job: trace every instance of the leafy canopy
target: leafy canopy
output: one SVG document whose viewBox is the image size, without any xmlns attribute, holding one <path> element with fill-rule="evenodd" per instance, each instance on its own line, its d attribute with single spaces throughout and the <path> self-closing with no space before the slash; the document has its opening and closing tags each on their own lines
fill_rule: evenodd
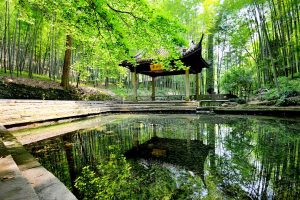
<svg viewBox="0 0 300 200">
<path fill-rule="evenodd" d="M 107 60 L 114 62 L 124 59 L 131 59 L 139 50 L 143 50 L 147 52 L 148 56 L 157 56 L 155 50 L 163 48 L 167 50 L 172 56 L 177 50 L 178 46 L 182 46 L 186 43 L 182 36 L 185 31 L 185 27 L 165 12 L 157 8 L 150 1 L 138 0 L 124 0 L 120 1 L 114 0 L 100 0 L 102 1 L 88 0 L 24 0 L 19 2 L 24 13 L 29 20 L 35 20 L 34 11 L 38 10 L 43 14 L 43 18 L 54 21 L 58 23 L 56 27 L 60 29 L 67 34 L 70 34 L 78 44 L 83 44 L 92 49 L 91 54 L 100 54 L 103 50 L 109 52 L 109 55 L 101 56 L 100 59 Z"/>
</svg>

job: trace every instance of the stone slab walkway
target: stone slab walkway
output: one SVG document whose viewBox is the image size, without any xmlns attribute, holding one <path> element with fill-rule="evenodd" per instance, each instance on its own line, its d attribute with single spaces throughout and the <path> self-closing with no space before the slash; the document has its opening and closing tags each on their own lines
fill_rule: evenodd
<svg viewBox="0 0 300 200">
<path fill-rule="evenodd" d="M 197 102 L 173 101 L 174 102 L 141 102 L 137 103 L 127 102 L 119 103 L 95 101 L 65 101 L 31 100 L 12 100 L 0 99 L 0 123 L 6 127 L 19 126 L 30 123 L 64 119 L 94 115 L 105 113 L 144 112 L 152 112 L 156 113 L 163 112 L 186 112 L 195 113 L 195 109 L 198 104 Z"/>
<path fill-rule="evenodd" d="M 37 195 L 29 182 L 21 173 L 19 169 L 11 155 L 7 155 L 9 156 L 1 157 L 0 160 L 0 199 L 3 200 L 39 200 L 38 196 Z"/>
<path fill-rule="evenodd" d="M 53 174 L 48 171 L 38 163 L 34 157 L 25 150 L 21 143 L 12 135 L 6 130 L 2 127 L 0 130 L 1 140 L 3 142 L 0 148 L 4 149 L 1 154 L 0 163 L 0 200 L 38 200 L 36 199 L 44 200 L 57 200 L 61 199 L 66 200 L 75 200 L 77 199 L 66 187 L 63 183 L 56 178 Z"/>
</svg>

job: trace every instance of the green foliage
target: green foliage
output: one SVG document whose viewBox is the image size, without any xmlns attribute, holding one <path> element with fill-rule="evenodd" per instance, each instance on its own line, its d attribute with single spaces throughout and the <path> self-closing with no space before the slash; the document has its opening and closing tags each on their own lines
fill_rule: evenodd
<svg viewBox="0 0 300 200">
<path fill-rule="evenodd" d="M 0 8 L 4 11 L 0 13 L 1 57 L 0 68 L 28 71 L 32 68 L 42 74 L 49 74 L 50 79 L 55 79 L 61 76 L 61 70 L 65 50 L 66 34 L 71 35 L 73 39 L 72 52 L 72 80 L 79 76 L 83 83 L 102 83 L 107 77 L 115 80 L 119 80 L 126 76 L 125 69 L 117 65 L 123 60 L 136 63 L 134 56 L 138 53 L 143 52 L 143 58 L 153 58 L 162 63 L 165 70 L 175 70 L 169 67 L 170 61 L 179 57 L 178 49 L 186 48 L 187 41 L 199 42 L 202 33 L 211 38 L 210 51 L 206 47 L 208 39 L 204 36 L 203 45 L 203 53 L 204 57 L 211 59 L 213 68 L 217 68 L 216 73 L 217 83 L 220 83 L 219 76 L 232 66 L 238 66 L 243 68 L 254 67 L 257 77 L 253 80 L 252 88 L 255 84 L 263 87 L 274 82 L 278 76 L 289 75 L 298 71 L 300 57 L 299 36 L 299 8 L 296 0 L 276 0 L 272 1 L 260 0 L 188 0 L 104 0 L 98 1 L 76 0 L 11 0 L 1 1 Z M 243 85 L 227 83 L 222 86 L 227 90 L 244 90 Z M 179 63 L 175 63 L 178 70 L 189 66 L 184 66 Z M 201 91 L 206 91 L 210 85 L 203 84 Z M 156 50 L 164 50 L 167 55 L 159 55 Z M 12 66 L 4 62 L 9 60 L 8 56 L 12 58 Z M 212 76 L 204 75 L 201 76 L 208 79 Z M 238 94 L 242 91 L 233 91 Z M 8 4 L 10 9 L 5 9 Z M 245 81 L 239 79 L 240 83 Z"/>
<path fill-rule="evenodd" d="M 82 171 L 82 175 L 76 180 L 75 187 L 78 188 L 81 193 L 84 197 L 84 199 L 166 199 L 186 199 L 192 197 L 194 189 L 200 189 L 202 185 L 202 181 L 198 176 L 193 176 L 189 173 L 185 173 L 177 182 L 181 187 L 176 187 L 176 182 L 171 172 L 158 164 L 153 163 L 146 167 L 139 164 L 134 164 L 126 160 L 124 156 L 119 153 L 121 151 L 115 146 L 109 146 L 110 154 L 109 159 L 102 162 L 95 169 L 91 169 L 91 167 L 84 167 Z"/>
<path fill-rule="evenodd" d="M 273 100 L 278 99 L 279 95 L 278 92 L 276 88 L 273 88 L 269 90 L 264 94 L 263 95 L 263 99 L 266 100 Z"/>
<path fill-rule="evenodd" d="M 279 94 L 276 88 L 271 88 L 263 95 L 263 99 L 268 100 L 274 100 L 278 101 L 275 103 L 280 106 L 297 105 L 299 105 L 300 103 L 299 98 L 293 98 L 295 97 L 299 95 L 300 95 L 300 80 L 299 78 L 295 79 L 291 79 L 286 77 L 279 77 L 278 80 L 280 84 L 280 92 Z"/>
<path fill-rule="evenodd" d="M 175 65 L 176 69 L 182 70 L 180 69 L 187 69 L 185 68 L 190 66 L 184 66 L 184 64 L 179 60 L 178 60 L 173 62 L 175 62 Z"/>
<path fill-rule="evenodd" d="M 113 92 L 118 96 L 126 98 L 126 97 L 130 96 L 131 89 L 124 87 L 110 87 L 109 89 Z"/>
<path fill-rule="evenodd" d="M 221 81 L 221 85 L 224 91 L 231 92 L 231 93 L 236 94 L 244 95 L 248 93 L 253 85 L 253 74 L 252 70 L 248 69 L 247 69 L 244 67 L 234 66 L 236 67 L 233 67 L 227 71 L 225 73 L 222 77 Z"/>
<path fill-rule="evenodd" d="M 280 93 L 274 88 L 270 88 L 268 92 L 264 95 L 264 99 L 269 100 L 274 100 L 282 98 L 286 98 L 296 96 L 300 94 L 300 79 L 292 79 L 285 77 L 279 77 L 278 80 L 280 84 Z"/>
<path fill-rule="evenodd" d="M 63 57 L 65 50 L 65 41 L 66 35 L 71 35 L 73 40 L 72 51 L 72 75 L 79 77 L 83 82 L 102 81 L 107 77 L 117 79 L 124 74 L 125 70 L 117 65 L 123 60 L 133 61 L 133 57 L 137 51 L 145 51 L 145 58 L 159 58 L 155 50 L 164 49 L 170 58 L 178 57 L 177 48 L 187 44 L 184 35 L 186 31 L 186 27 L 179 21 L 175 19 L 168 13 L 156 6 L 155 2 L 144 0 L 116 0 L 110 1 L 106 0 L 102 1 L 68 0 L 47 0 L 43 1 L 37 0 L 24 0 L 20 1 L 12 0 L 10 3 L 10 12 L 6 15 L 11 15 L 11 24 L 16 24 L 20 21 L 20 27 L 15 26 L 15 33 L 11 27 L 8 35 L 12 41 L 14 33 L 20 38 L 20 46 L 24 60 L 33 59 L 34 66 L 29 66 L 25 61 L 24 66 L 20 66 L 22 70 L 27 71 L 32 67 L 36 67 L 37 63 L 42 63 L 44 68 L 42 73 L 49 71 L 49 76 L 60 77 L 60 69 L 63 62 Z M 4 16 L 2 12 L 0 15 L 0 22 L 4 21 Z M 17 37 L 14 41 L 16 46 L 19 45 Z M 36 53 L 34 57 L 30 56 L 31 51 Z M 3 9 L 6 5 L 1 3 L 0 6 Z M 3 39 L 1 27 L 0 33 Z M 16 53 L 14 59 L 18 59 Z M 0 64 L 3 68 L 2 59 Z M 1 40 L 1 45 L 4 44 Z"/>
<path fill-rule="evenodd" d="M 101 163 L 97 168 L 95 172 L 89 167 L 84 167 L 81 175 L 76 181 L 75 187 L 79 189 L 84 195 L 84 199 L 127 199 L 135 193 L 129 189 L 132 183 L 130 179 L 131 171 L 131 167 L 124 157 L 119 155 L 118 151 L 116 151 L 114 146 L 110 146 L 111 153 L 109 159 Z"/>
</svg>

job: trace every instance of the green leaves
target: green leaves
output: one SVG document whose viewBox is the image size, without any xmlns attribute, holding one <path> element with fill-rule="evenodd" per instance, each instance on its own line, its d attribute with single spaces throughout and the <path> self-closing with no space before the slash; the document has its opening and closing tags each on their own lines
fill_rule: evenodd
<svg viewBox="0 0 300 200">
<path fill-rule="evenodd" d="M 128 188 L 130 184 L 128 183 L 131 173 L 131 168 L 129 164 L 126 160 L 125 157 L 121 156 L 119 152 L 120 150 L 115 147 L 117 146 L 109 146 L 110 153 L 111 151 L 110 156 L 108 160 L 104 161 L 99 165 L 95 171 L 88 167 L 84 167 L 82 171 L 82 175 L 76 180 L 75 187 L 79 189 L 82 194 L 84 194 L 84 199 L 114 199 L 114 197 L 118 197 L 118 199 L 126 199 L 126 197 L 130 197 L 128 193 Z"/>
<path fill-rule="evenodd" d="M 250 70 L 243 67 L 235 66 L 237 67 L 233 67 L 227 71 L 225 73 L 222 78 L 221 83 L 222 87 L 225 91 L 235 93 L 233 94 L 238 94 L 242 95 L 242 92 L 248 91 L 252 85 L 253 79 L 253 72 Z"/>
<path fill-rule="evenodd" d="M 172 54 L 177 46 L 183 45 L 185 43 L 181 33 L 184 32 L 184 28 L 177 21 L 173 20 L 162 11 L 156 8 L 151 2 L 140 0 L 115 0 L 111 1 L 105 0 L 100 1 L 88 0 L 45 0 L 41 1 L 35 0 L 23 0 L 18 3 L 23 9 L 24 16 L 28 16 L 26 21 L 34 23 L 35 18 L 43 18 L 49 24 L 55 27 L 60 34 L 61 39 L 65 37 L 63 34 L 71 34 L 74 40 L 73 50 L 81 46 L 89 49 L 88 60 L 76 61 L 82 58 L 75 58 L 75 65 L 78 72 L 81 65 L 83 70 L 89 65 L 97 65 L 97 68 L 106 70 L 108 67 L 117 66 L 119 61 L 131 59 L 130 52 L 134 51 L 145 50 L 148 52 L 147 56 L 156 57 L 155 50 L 163 48 Z M 41 14 L 38 16 L 32 16 L 33 12 Z M 64 49 L 64 42 L 59 45 Z M 114 69 L 112 73 L 119 73 Z M 48 33 L 51 27 L 48 27 Z"/>
<path fill-rule="evenodd" d="M 102 162 L 94 170 L 89 167 L 83 167 L 82 174 L 76 181 L 75 187 L 78 188 L 85 199 L 145 199 L 193 199 L 194 191 L 199 191 L 202 189 L 203 185 L 201 178 L 190 173 L 184 170 L 180 171 L 180 175 L 178 177 L 178 171 L 175 178 L 174 175 L 168 168 L 160 165 L 160 164 L 153 161 L 146 167 L 140 164 L 134 164 L 133 162 L 129 162 L 124 156 L 120 154 L 120 149 L 113 145 L 108 148 L 110 152 L 109 159 Z"/>
</svg>

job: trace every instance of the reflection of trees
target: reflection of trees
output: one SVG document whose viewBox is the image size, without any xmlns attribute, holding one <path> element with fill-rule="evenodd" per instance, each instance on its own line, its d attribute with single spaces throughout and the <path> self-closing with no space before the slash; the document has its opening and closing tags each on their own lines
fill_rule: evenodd
<svg viewBox="0 0 300 200">
<path fill-rule="evenodd" d="M 70 134 L 67 134 L 62 137 L 62 138 L 64 142 L 64 149 L 63 147 L 62 151 L 65 151 L 67 164 L 65 167 L 68 168 L 69 173 L 71 182 L 72 183 L 74 183 L 74 182 L 76 178 L 76 171 L 73 154 L 72 150 L 73 144 L 68 142 L 69 141 L 73 140 L 72 139 Z M 72 190 L 75 195 L 78 195 L 78 191 L 76 189 L 73 184 L 72 184 L 71 185 Z"/>
<path fill-rule="evenodd" d="M 72 188 L 71 178 L 70 177 L 67 159 L 67 156 L 64 150 L 64 143 L 62 139 L 60 138 L 56 138 L 50 141 L 48 140 L 30 145 L 26 145 L 25 147 L 30 150 L 33 155 L 39 159 L 38 161 L 46 168 L 62 181 L 68 188 Z"/>
<path fill-rule="evenodd" d="M 234 124 L 230 124 L 231 131 L 223 138 L 218 138 L 218 145 L 224 145 L 223 153 L 219 155 L 218 174 L 224 191 L 231 195 L 237 195 L 241 198 L 262 199 L 272 198 L 281 199 L 296 199 L 299 194 L 300 189 L 299 170 L 299 142 L 300 136 L 296 134 L 297 130 L 290 129 L 284 124 L 278 122 L 266 121 L 262 122 L 251 119 L 247 120 L 240 120 Z"/>
<path fill-rule="evenodd" d="M 251 126 L 245 119 L 240 119 L 237 121 L 231 121 L 228 125 L 220 124 L 207 124 L 207 143 L 214 147 L 214 151 L 210 151 L 210 156 L 209 169 L 211 176 L 215 177 L 215 180 L 222 189 L 225 194 L 236 198 L 247 199 L 247 194 L 246 194 L 242 185 L 244 185 L 245 181 L 249 180 L 251 176 L 251 165 L 246 157 L 251 153 L 251 146 L 249 142 L 251 139 L 251 134 L 243 131 L 243 129 Z"/>
<path fill-rule="evenodd" d="M 205 178 L 207 187 L 210 191 L 214 190 L 218 193 L 221 187 L 223 193 L 234 198 L 247 199 L 247 198 L 256 199 L 274 198 L 279 199 L 295 199 L 299 196 L 300 186 L 300 146 L 299 123 L 275 120 L 269 120 L 257 118 L 231 117 L 232 118 L 215 116 L 211 117 L 193 117 L 172 115 L 163 117 L 159 116 L 149 117 L 143 117 L 124 119 L 108 125 L 89 130 L 81 130 L 62 137 L 58 137 L 53 140 L 49 140 L 31 145 L 32 152 L 40 158 L 40 162 L 70 188 L 72 184 L 70 179 L 74 180 L 73 171 L 77 175 L 85 165 L 95 166 L 105 160 L 109 154 L 108 146 L 117 145 L 123 153 L 136 145 L 145 143 L 155 135 L 160 138 L 181 139 L 185 145 L 187 153 L 193 150 L 191 140 L 197 140 L 214 148 L 210 152 L 205 167 L 206 171 Z"/>
<path fill-rule="evenodd" d="M 262 185 L 260 189 L 264 198 L 268 195 L 267 187 L 272 183 L 271 187 L 273 191 L 268 191 L 277 199 L 297 199 L 300 195 L 300 178 L 299 174 L 300 170 L 299 163 L 300 162 L 299 157 L 300 138 L 299 131 L 290 129 L 286 126 L 279 124 L 275 127 L 273 123 L 268 125 L 265 125 L 259 129 L 258 137 L 257 142 L 257 157 L 261 163 L 256 174 L 260 174 Z"/>
<path fill-rule="evenodd" d="M 215 124 L 207 124 L 207 142 L 208 144 L 212 149 L 209 154 L 209 159 L 210 169 L 213 174 L 215 173 L 216 165 L 215 147 L 216 139 L 215 128 Z"/>
</svg>

